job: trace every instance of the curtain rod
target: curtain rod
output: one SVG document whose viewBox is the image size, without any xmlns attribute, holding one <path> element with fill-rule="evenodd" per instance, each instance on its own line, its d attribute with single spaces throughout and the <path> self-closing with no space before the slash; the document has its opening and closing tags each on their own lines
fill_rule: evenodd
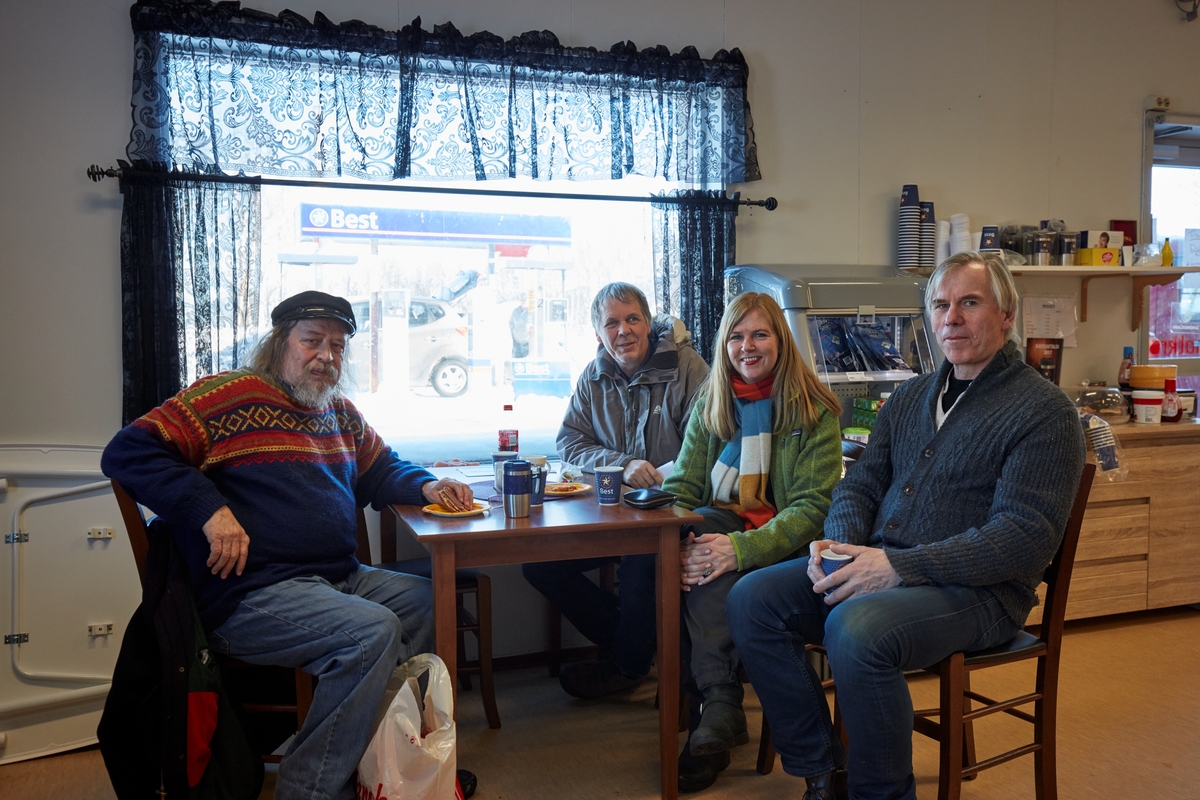
<svg viewBox="0 0 1200 800">
<path fill-rule="evenodd" d="M 444 188 L 398 184 L 366 184 L 303 180 L 291 180 L 244 176 L 167 173 L 145 170 L 137 170 L 128 166 L 102 168 L 94 164 L 87 169 L 87 176 L 96 183 L 107 177 L 119 178 L 125 175 L 147 176 L 165 181 L 175 179 L 202 182 L 339 189 L 354 189 L 506 197 L 665 203 L 704 203 L 717 205 L 754 206 L 773 211 L 778 207 L 778 201 L 773 196 L 762 200 L 742 200 L 738 191 L 728 198 L 692 198 L 635 196 L 617 196 L 574 193 L 561 193 L 483 189 Z"/>
</svg>

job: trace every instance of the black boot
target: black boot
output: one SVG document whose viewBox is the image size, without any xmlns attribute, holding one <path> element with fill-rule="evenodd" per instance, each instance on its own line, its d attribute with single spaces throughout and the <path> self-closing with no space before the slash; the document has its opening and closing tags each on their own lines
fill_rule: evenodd
<svg viewBox="0 0 1200 800">
<path fill-rule="evenodd" d="M 561 668 L 559 676 L 560 684 L 567 693 L 580 699 L 593 699 L 620 692 L 630 691 L 642 683 L 646 676 L 631 677 L 620 671 L 611 660 L 579 662 L 565 665 Z"/>
<path fill-rule="evenodd" d="M 749 740 L 745 713 L 742 706 L 744 691 L 741 684 L 724 684 L 705 689 L 700 724 L 689 738 L 691 753 L 697 756 L 710 755 L 727 751 L 738 745 L 746 744 Z"/>
<path fill-rule="evenodd" d="M 707 788 L 714 783 L 720 771 L 728 767 L 730 763 L 730 756 L 728 751 L 710 755 L 697 756 L 692 754 L 689 739 L 678 759 L 678 789 L 680 793 L 688 793 L 697 792 Z"/>
<path fill-rule="evenodd" d="M 845 769 L 839 769 L 820 776 L 806 779 L 807 789 L 802 800 L 847 800 L 848 796 L 846 773 Z"/>
</svg>

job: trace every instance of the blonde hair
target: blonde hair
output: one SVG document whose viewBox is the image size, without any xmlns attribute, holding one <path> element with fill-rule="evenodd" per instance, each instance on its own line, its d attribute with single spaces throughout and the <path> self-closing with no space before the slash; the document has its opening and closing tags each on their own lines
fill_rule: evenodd
<svg viewBox="0 0 1200 800">
<path fill-rule="evenodd" d="M 774 410 L 773 433 L 780 434 L 801 424 L 809 434 L 814 430 L 823 407 L 836 416 L 841 414 L 841 402 L 818 378 L 802 359 L 779 305 L 767 294 L 748 292 L 735 298 L 726 308 L 719 327 L 712 369 L 701 391 L 706 401 L 702 420 L 708 431 L 726 442 L 732 440 L 738 429 L 735 399 L 732 386 L 733 367 L 727 353 L 727 347 L 732 331 L 748 313 L 756 310 L 762 313 L 778 342 L 778 359 L 774 372 L 772 399 Z"/>
</svg>

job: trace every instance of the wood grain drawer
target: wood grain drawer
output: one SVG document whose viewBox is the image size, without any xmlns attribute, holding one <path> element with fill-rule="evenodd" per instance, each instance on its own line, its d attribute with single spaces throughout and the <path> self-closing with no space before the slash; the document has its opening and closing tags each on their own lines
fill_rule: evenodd
<svg viewBox="0 0 1200 800">
<path fill-rule="evenodd" d="M 1079 545 L 1076 557 L 1076 575 L 1079 576 L 1079 566 L 1084 563 L 1136 556 L 1145 557 L 1149 551 L 1150 513 L 1149 497 L 1136 497 L 1127 499 L 1104 501 L 1088 505 L 1081 528 Z"/>
<path fill-rule="evenodd" d="M 1089 563 L 1075 562 L 1066 612 L 1066 619 L 1078 619 L 1147 609 L 1148 560 L 1144 554 L 1130 557 Z M 1044 583 L 1038 586 L 1039 605 L 1032 611 L 1027 624 L 1038 624 L 1041 620 L 1046 588 Z"/>
</svg>

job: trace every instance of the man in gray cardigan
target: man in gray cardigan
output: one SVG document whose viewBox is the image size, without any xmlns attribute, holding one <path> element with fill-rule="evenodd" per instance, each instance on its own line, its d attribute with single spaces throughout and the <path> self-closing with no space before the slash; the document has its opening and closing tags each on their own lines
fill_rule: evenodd
<svg viewBox="0 0 1200 800">
<path fill-rule="evenodd" d="M 930 278 L 925 299 L 930 323 L 947 358 L 938 371 L 909 380 L 896 390 L 880 412 L 868 448 L 835 489 L 823 541 L 812 543 L 809 557 L 759 570 L 742 579 L 728 598 L 727 613 L 735 644 L 762 703 L 784 771 L 807 780 L 806 800 L 845 798 L 846 766 L 852 797 L 916 800 L 911 751 L 912 705 L 903 671 L 930 666 L 949 654 L 1001 645 L 1019 631 L 1036 601 L 1035 589 L 1060 544 L 1084 462 L 1084 438 L 1075 407 L 1063 392 L 1025 364 L 1011 335 L 1018 300 L 1012 278 L 999 255 L 971 252 L 948 258 Z M 821 682 L 802 656 L 806 642 L 824 643 L 838 686 L 838 699 L 853 748 L 850 763 L 834 734 Z M 854 560 L 826 577 L 818 554 L 825 546 Z"/>
<path fill-rule="evenodd" d="M 581 374 L 558 434 L 557 445 L 562 460 L 591 472 L 596 466 L 622 466 L 624 484 L 639 489 L 657 485 L 664 479 L 657 468 L 677 458 L 698 389 L 708 375 L 708 366 L 690 344 L 690 336 L 677 319 L 652 319 L 644 293 L 628 283 L 611 283 L 601 289 L 592 303 L 592 321 L 600 346 L 596 358 Z M 554 604 L 581 633 L 602 648 L 601 659 L 563 666 L 559 683 L 574 697 L 593 698 L 632 688 L 645 678 L 656 648 L 655 555 L 643 554 L 619 558 L 620 603 L 582 574 L 616 558 L 601 558 L 527 564 L 522 569 L 527 580 Z"/>
</svg>

